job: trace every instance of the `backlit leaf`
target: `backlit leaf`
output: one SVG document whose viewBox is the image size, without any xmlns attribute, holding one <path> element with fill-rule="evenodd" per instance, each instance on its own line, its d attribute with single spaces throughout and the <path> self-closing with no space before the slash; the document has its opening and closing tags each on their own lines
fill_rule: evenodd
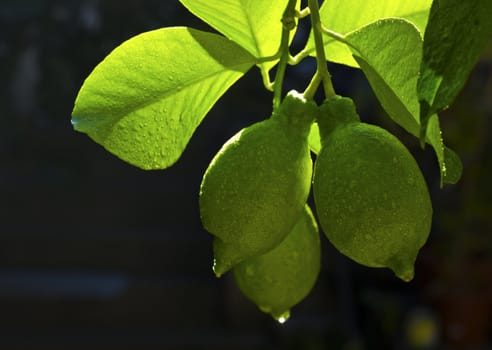
<svg viewBox="0 0 492 350">
<path fill-rule="evenodd" d="M 419 129 L 419 103 L 416 93 L 418 74 L 420 65 L 422 45 L 422 39 L 416 27 L 409 22 L 401 19 L 383 19 L 370 24 L 348 35 L 346 39 L 352 47 L 353 55 L 362 69 L 383 107 L 392 119 L 412 134 L 418 135 Z"/>
<path fill-rule="evenodd" d="M 129 163 L 144 169 L 163 169 L 175 163 L 182 153 L 196 128 L 206 114 L 222 94 L 255 63 L 255 59 L 238 45 L 221 36 L 183 27 L 173 27 L 153 31 L 141 34 L 125 42 L 108 55 L 94 70 L 85 81 L 77 97 L 72 115 L 72 120 L 75 130 L 85 133 L 112 153 Z"/>
<path fill-rule="evenodd" d="M 320 9 L 321 20 L 325 27 L 341 34 L 345 35 L 379 19 L 393 17 L 406 19 L 414 24 L 422 33 L 425 29 L 432 0 L 366 0 L 362 1 L 358 0 L 328 0 L 323 2 L 323 4 Z M 355 67 L 359 67 L 357 63 L 353 58 L 350 49 L 345 45 L 326 36 L 324 38 L 327 60 Z M 309 51 L 311 55 L 315 55 L 314 48 L 314 41 L 312 35 L 308 42 L 305 50 Z"/>
<path fill-rule="evenodd" d="M 181 0 L 179 1 L 191 12 L 221 33 L 241 46 L 257 58 L 267 57 L 276 54 L 280 44 L 282 29 L 282 25 L 281 18 L 289 0 L 276 0 L 274 1 L 266 0 Z M 276 63 L 274 61 L 262 64 L 265 69 L 270 68 Z"/>
</svg>

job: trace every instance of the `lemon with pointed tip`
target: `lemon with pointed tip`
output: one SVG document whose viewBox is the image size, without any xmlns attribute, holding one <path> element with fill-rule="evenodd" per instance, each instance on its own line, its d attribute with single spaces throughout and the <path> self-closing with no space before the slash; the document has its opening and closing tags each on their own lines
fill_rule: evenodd
<svg viewBox="0 0 492 350">
<path fill-rule="evenodd" d="M 318 229 L 316 222 L 307 204 L 293 229 L 281 243 L 270 251 L 262 255 L 245 260 L 233 268 L 235 280 L 241 291 L 263 311 L 270 314 L 281 323 L 285 322 L 290 316 L 290 309 L 306 297 L 314 286 L 320 270 L 320 243 Z"/>
<path fill-rule="evenodd" d="M 382 128 L 360 122 L 353 103 L 349 98 L 336 97 L 322 104 L 318 117 L 322 146 L 315 165 L 313 191 L 321 227 L 332 244 L 341 252 L 357 262 L 370 267 L 390 267 L 400 279 L 408 281 L 414 277 L 414 262 L 419 250 L 426 241 L 430 231 L 432 215 L 432 207 L 426 183 L 416 162 L 404 145 L 394 136 Z"/>
<path fill-rule="evenodd" d="M 314 102 L 308 102 L 299 93 L 292 91 L 285 97 L 278 111 L 269 118 L 243 129 L 226 142 L 211 162 L 203 177 L 199 199 L 201 219 L 205 229 L 214 235 L 214 272 L 219 276 L 241 261 L 249 257 L 265 253 L 282 241 L 295 224 L 298 216 L 302 211 L 310 190 L 312 174 L 312 162 L 307 137 L 318 108 Z"/>
</svg>

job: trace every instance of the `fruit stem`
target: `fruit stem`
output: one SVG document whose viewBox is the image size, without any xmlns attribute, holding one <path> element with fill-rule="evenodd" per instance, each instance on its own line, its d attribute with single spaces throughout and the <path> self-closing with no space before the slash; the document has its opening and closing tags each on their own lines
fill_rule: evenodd
<svg viewBox="0 0 492 350">
<path fill-rule="evenodd" d="M 315 43 L 317 64 L 317 72 L 313 78 L 313 82 L 318 74 L 321 78 L 326 99 L 330 98 L 336 95 L 327 66 L 325 53 L 324 48 L 322 29 L 322 25 L 320 17 L 318 1 L 316 0 L 308 0 L 308 6 L 310 10 L 311 20 L 312 29 Z"/>
<path fill-rule="evenodd" d="M 304 18 L 310 15 L 310 11 L 309 7 L 307 7 L 305 8 L 300 11 L 296 11 L 296 16 L 300 19 Z"/>
<path fill-rule="evenodd" d="M 322 79 L 319 73 L 320 72 L 316 72 L 313 77 L 308 86 L 304 92 L 303 95 L 306 100 L 313 100 L 315 94 L 318 88 L 321 83 Z"/>
<path fill-rule="evenodd" d="M 286 68 L 290 57 L 289 44 L 290 32 L 296 28 L 296 6 L 297 0 L 289 0 L 289 1 L 281 19 L 283 25 L 280 48 L 281 53 L 274 82 L 273 111 L 277 111 L 280 106 L 282 94 L 282 87 Z"/>
<path fill-rule="evenodd" d="M 328 36 L 333 39 L 343 43 L 357 50 L 356 46 L 355 48 L 349 41 L 348 42 L 345 35 L 339 33 L 327 28 L 322 25 L 321 24 L 321 29 L 322 33 Z"/>
</svg>

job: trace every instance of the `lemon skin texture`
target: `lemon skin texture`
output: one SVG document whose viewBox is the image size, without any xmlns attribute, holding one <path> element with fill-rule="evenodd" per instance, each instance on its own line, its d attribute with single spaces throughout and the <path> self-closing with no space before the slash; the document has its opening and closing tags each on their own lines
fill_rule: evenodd
<svg viewBox="0 0 492 350">
<path fill-rule="evenodd" d="M 262 255 L 245 260 L 233 268 L 235 280 L 241 291 L 263 311 L 270 314 L 277 320 L 284 322 L 289 318 L 291 308 L 307 296 L 316 282 L 320 268 L 320 242 L 317 224 L 307 204 L 294 228 L 280 244 L 270 251 Z"/>
<path fill-rule="evenodd" d="M 291 230 L 303 208 L 310 190 L 312 175 L 312 162 L 307 137 L 318 108 L 314 102 L 308 102 L 296 92 L 290 92 L 282 103 L 278 112 L 267 119 L 241 130 L 226 143 L 212 160 L 204 175 L 201 186 L 199 200 L 202 223 L 206 230 L 214 235 L 214 272 L 219 276 L 241 261 L 249 257 L 265 253 L 280 243 Z"/>
<path fill-rule="evenodd" d="M 332 244 L 342 253 L 361 264 L 372 267 L 390 267 L 399 278 L 408 281 L 414 277 L 414 263 L 419 250 L 427 240 L 430 231 L 432 216 L 432 207 L 427 187 L 420 170 L 412 155 L 398 139 L 382 128 L 372 125 L 355 121 L 347 122 L 345 116 L 337 120 L 344 120 L 333 128 L 333 121 L 326 125 L 322 118 L 338 118 L 329 113 L 350 113 L 344 108 L 331 109 L 322 106 L 319 121 L 322 138 L 322 148 L 316 160 L 313 184 L 314 198 L 321 227 Z"/>
</svg>

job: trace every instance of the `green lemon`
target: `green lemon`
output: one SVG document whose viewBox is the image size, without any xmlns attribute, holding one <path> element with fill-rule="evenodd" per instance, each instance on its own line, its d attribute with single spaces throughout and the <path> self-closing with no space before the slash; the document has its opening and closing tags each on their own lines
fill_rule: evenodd
<svg viewBox="0 0 492 350">
<path fill-rule="evenodd" d="M 290 308 L 300 302 L 310 291 L 316 282 L 320 268 L 320 244 L 317 224 L 307 204 L 293 229 L 281 243 L 270 251 L 262 255 L 250 258 L 233 267 L 236 282 L 243 293 L 251 300 L 256 303 L 262 311 L 270 314 L 281 323 L 285 322 L 290 317 Z"/>
<path fill-rule="evenodd" d="M 315 164 L 313 186 L 315 202 L 321 226 L 331 243 L 342 253 L 361 264 L 372 267 L 390 267 L 398 277 L 406 281 L 412 280 L 414 273 L 414 262 L 419 250 L 427 239 L 431 227 L 432 207 L 426 183 L 416 162 L 404 145 L 394 136 L 380 127 L 359 122 L 354 104 L 350 99 L 337 97 L 326 102 L 320 108 L 318 119 L 322 141 L 322 147 Z"/>
<path fill-rule="evenodd" d="M 199 199 L 201 218 L 205 229 L 214 235 L 214 272 L 219 276 L 241 261 L 249 257 L 267 252 L 282 241 L 295 224 L 297 219 L 303 208 L 310 190 L 312 174 L 312 162 L 307 137 L 318 108 L 314 102 L 308 102 L 299 94 L 293 91 L 288 94 L 280 106 L 279 111 L 270 118 L 243 129 L 226 142 L 211 162 L 203 177 Z"/>
</svg>

